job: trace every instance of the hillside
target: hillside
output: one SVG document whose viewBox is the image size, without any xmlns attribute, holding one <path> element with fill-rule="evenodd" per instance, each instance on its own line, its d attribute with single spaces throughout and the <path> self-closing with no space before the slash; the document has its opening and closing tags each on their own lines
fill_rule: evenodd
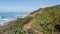
<svg viewBox="0 0 60 34">
<path fill-rule="evenodd" d="M 39 9 L 34 11 L 24 18 L 18 18 L 15 20 L 10 22 L 6 25 L 0 27 L 0 34 L 57 34 L 60 30 L 60 5 L 55 5 L 57 6 L 54 6 L 42 8 Z"/>
</svg>

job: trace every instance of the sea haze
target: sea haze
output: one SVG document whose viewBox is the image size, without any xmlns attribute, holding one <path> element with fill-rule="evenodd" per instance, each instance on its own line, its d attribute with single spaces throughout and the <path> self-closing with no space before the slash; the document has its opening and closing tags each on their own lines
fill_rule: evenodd
<svg viewBox="0 0 60 34">
<path fill-rule="evenodd" d="M 0 12 L 0 24 L 3 24 L 15 19 L 18 17 L 23 17 L 27 16 L 30 12 Z"/>
</svg>

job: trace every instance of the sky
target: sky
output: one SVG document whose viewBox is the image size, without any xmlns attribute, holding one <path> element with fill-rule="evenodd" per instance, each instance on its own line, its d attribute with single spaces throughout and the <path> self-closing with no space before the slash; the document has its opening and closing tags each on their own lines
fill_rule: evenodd
<svg viewBox="0 0 60 34">
<path fill-rule="evenodd" d="M 0 12 L 31 12 L 40 8 L 48 7 L 49 6 L 60 5 L 60 0 L 0 0 Z"/>
</svg>

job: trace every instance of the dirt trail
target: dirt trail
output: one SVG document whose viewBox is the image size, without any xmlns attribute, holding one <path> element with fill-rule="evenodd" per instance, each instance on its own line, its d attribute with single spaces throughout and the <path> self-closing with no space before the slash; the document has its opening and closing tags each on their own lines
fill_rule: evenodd
<svg viewBox="0 0 60 34">
<path fill-rule="evenodd" d="M 39 14 L 42 13 L 43 9 L 42 10 L 31 15 L 28 15 L 34 18 L 28 23 L 29 24 L 24 25 L 24 29 L 29 29 L 33 26 L 31 26 L 34 21 L 35 21 L 34 16 L 39 13 Z M 35 29 L 32 29 L 39 34 L 43 34 L 43 33 Z"/>
<path fill-rule="evenodd" d="M 43 34 L 44 33 L 35 29 L 32 30 L 39 34 Z"/>
</svg>

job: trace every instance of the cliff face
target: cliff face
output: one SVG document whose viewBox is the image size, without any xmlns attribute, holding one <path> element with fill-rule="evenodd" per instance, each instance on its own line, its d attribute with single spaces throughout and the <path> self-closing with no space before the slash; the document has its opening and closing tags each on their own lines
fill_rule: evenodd
<svg viewBox="0 0 60 34">
<path fill-rule="evenodd" d="M 57 33 L 58 26 L 57 25 L 60 25 L 60 5 L 52 6 L 52 7 L 41 8 L 41 9 L 36 10 L 28 15 L 28 16 L 25 17 L 25 18 L 18 18 L 15 21 L 9 22 L 8 24 L 2 27 L 0 27 L 0 32 L 1 34 L 16 34 L 17 32 L 18 34 L 56 34 Z M 56 26 L 57 26 L 57 27 Z M 55 27 L 56 27 L 56 28 Z M 56 28 L 57 28 L 57 29 Z M 60 29 L 60 28 L 59 29 Z"/>
</svg>

